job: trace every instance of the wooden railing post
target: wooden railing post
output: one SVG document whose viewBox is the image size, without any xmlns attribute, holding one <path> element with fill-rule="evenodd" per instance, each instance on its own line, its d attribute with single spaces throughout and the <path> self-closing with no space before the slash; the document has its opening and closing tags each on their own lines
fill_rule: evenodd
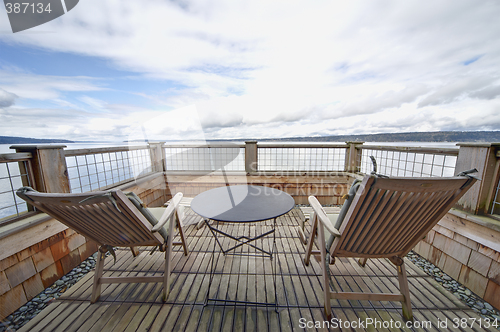
<svg viewBox="0 0 500 332">
<path fill-rule="evenodd" d="M 246 141 L 245 144 L 245 171 L 248 173 L 254 173 L 258 171 L 258 158 L 257 141 Z"/>
<path fill-rule="evenodd" d="M 488 210 L 492 203 L 496 182 L 498 178 L 498 159 L 497 155 L 500 148 L 500 143 L 458 143 L 459 151 L 455 167 L 456 173 L 474 168 L 479 171 L 475 175 L 481 179 L 461 198 L 457 204 L 465 211 L 481 215 L 488 213 Z"/>
<path fill-rule="evenodd" d="M 152 172 L 164 172 L 165 170 L 165 153 L 164 146 L 165 142 L 157 142 L 153 143 L 149 143 L 150 156 L 151 160 Z"/>
<path fill-rule="evenodd" d="M 22 152 L 30 152 L 32 155 L 32 163 L 33 177 L 36 189 L 43 192 L 58 193 L 70 193 L 70 185 L 64 149 L 66 145 L 14 145 L 9 148 L 14 149 L 19 153 Z"/>
<path fill-rule="evenodd" d="M 346 142 L 347 146 L 345 160 L 345 171 L 348 172 L 353 172 L 355 173 L 360 171 L 361 167 L 361 153 L 362 153 L 361 149 L 356 148 L 358 147 L 364 143 L 365 142 Z"/>
</svg>

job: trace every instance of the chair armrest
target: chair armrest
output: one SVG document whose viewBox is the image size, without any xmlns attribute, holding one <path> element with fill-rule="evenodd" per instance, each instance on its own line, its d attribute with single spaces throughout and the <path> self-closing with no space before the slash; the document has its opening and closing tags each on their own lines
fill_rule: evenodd
<svg viewBox="0 0 500 332">
<path fill-rule="evenodd" d="M 171 201 L 171 202 L 167 207 L 158 221 L 158 223 L 152 228 L 152 232 L 156 232 L 162 228 L 166 223 L 173 215 L 175 213 L 178 206 L 183 195 L 182 193 L 177 193 Z"/>
<path fill-rule="evenodd" d="M 308 200 L 313 210 L 323 226 L 324 226 L 326 230 L 334 236 L 336 237 L 340 237 L 341 236 L 340 232 L 336 228 L 332 226 L 330 221 L 326 213 L 321 205 L 317 199 L 313 196 L 309 196 Z"/>
</svg>

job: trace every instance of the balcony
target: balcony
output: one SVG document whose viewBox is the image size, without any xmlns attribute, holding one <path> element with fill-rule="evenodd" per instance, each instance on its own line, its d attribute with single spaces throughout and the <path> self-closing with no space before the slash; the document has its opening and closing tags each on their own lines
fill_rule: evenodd
<svg viewBox="0 0 500 332">
<path fill-rule="evenodd" d="M 378 160 L 378 172 L 391 176 L 450 176 L 460 170 L 478 167 L 482 180 L 413 250 L 495 307 L 499 307 L 500 226 L 496 218 L 499 167 L 498 144 L 462 144 L 459 149 L 448 149 L 372 146 L 356 143 L 295 145 L 248 142 L 244 144 L 194 145 L 166 145 L 158 143 L 130 148 L 67 150 L 59 146 L 17 147 L 16 154 L 2 155 L 2 164 L 8 171 L 10 194 L 21 185 L 30 185 L 43 192 L 79 192 L 116 188 L 135 192 L 149 206 L 161 206 L 177 192 L 182 191 L 187 198 L 207 190 L 228 184 L 253 184 L 269 186 L 286 191 L 294 197 L 296 204 L 306 204 L 308 195 L 316 195 L 323 205 L 340 205 L 353 179 L 371 171 L 370 154 Z M 211 257 L 214 240 L 206 227 L 197 229 L 195 214 L 189 210 L 190 224 L 186 229 L 190 253 L 187 257 L 175 248 L 172 289 L 165 303 L 161 302 L 158 284 L 134 284 L 104 285 L 100 303 L 90 304 L 92 271 L 30 321 L 20 330 L 100 330 L 119 331 L 152 330 L 290 330 L 295 329 L 324 330 L 341 322 L 369 322 L 382 324 L 367 329 L 383 330 L 405 325 L 399 302 L 331 301 L 335 321 L 326 323 L 322 308 L 321 268 L 314 258 L 308 267 L 303 264 L 304 247 L 299 236 L 305 210 L 298 207 L 278 219 L 277 237 L 278 261 L 277 297 L 278 309 L 249 306 L 203 306 L 207 291 Z M 21 201 L 15 200 L 0 207 L 5 214 L 0 230 L 2 292 L 0 296 L 4 318 L 68 272 L 97 249 L 95 244 L 48 217 L 33 211 Z M 270 259 L 221 256 L 217 261 L 215 278 L 211 290 L 218 299 L 275 302 Z M 439 331 L 439 324 L 479 320 L 480 315 L 412 262 L 407 261 L 408 274 L 415 324 L 431 324 Z M 337 287 L 343 290 L 380 292 L 397 290 L 397 279 L 390 261 L 372 260 L 362 269 L 353 259 L 341 259 L 329 267 Z M 144 251 L 135 259 L 127 250 L 118 249 L 116 264 L 109 258 L 106 265 L 114 276 L 142 272 L 159 273 L 163 254 Z M 268 228 L 269 221 L 254 226 L 236 227 L 230 224 L 224 226 L 227 232 L 255 233 L 255 227 Z M 260 245 L 268 245 L 267 239 L 262 239 Z M 309 230 L 307 222 L 304 230 L 307 237 Z M 421 325 L 422 330 L 429 329 L 429 325 Z M 384 326 L 392 321 L 393 326 Z"/>
</svg>

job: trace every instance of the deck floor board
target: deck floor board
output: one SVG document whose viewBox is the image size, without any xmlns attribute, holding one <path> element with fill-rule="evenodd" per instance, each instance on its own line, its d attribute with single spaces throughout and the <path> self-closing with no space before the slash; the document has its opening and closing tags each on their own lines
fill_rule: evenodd
<svg viewBox="0 0 500 332">
<path fill-rule="evenodd" d="M 302 218 L 300 209 L 294 209 L 289 213 L 277 219 L 276 254 L 272 260 L 267 257 L 258 257 L 223 255 L 217 245 L 212 256 L 215 242 L 208 227 L 197 229 L 194 223 L 195 217 L 190 210 L 188 215 L 193 224 L 186 226 L 185 231 L 191 255 L 185 257 L 180 247 L 173 247 L 171 290 L 165 304 L 161 300 L 161 283 L 133 284 L 106 284 L 102 286 L 102 294 L 99 302 L 90 305 L 93 279 L 93 272 L 87 275 L 22 328 L 20 331 L 50 331 L 54 330 L 77 331 L 160 331 L 165 330 L 188 331 L 213 331 L 228 330 L 270 332 L 297 330 L 314 331 L 327 331 L 323 307 L 323 288 L 321 282 L 321 267 L 313 257 L 308 267 L 304 265 L 303 256 L 305 248 L 299 239 L 297 229 Z M 437 322 L 447 319 L 449 323 L 455 319 L 480 317 L 412 263 L 406 260 L 413 309 L 415 320 L 432 322 L 432 327 L 414 328 L 413 331 L 438 331 Z M 354 258 L 340 258 L 330 268 L 333 285 L 345 291 L 382 292 L 397 292 L 399 287 L 394 266 L 387 260 L 368 260 L 366 267 L 361 267 Z M 355 321 L 368 319 L 400 322 L 404 325 L 399 302 L 331 300 L 334 321 Z M 150 254 L 150 248 L 140 248 L 141 254 L 134 258 L 129 250 L 118 248 L 116 252 L 117 258 L 116 262 L 109 256 L 105 263 L 105 276 L 146 275 L 162 275 L 165 254 L 157 251 Z M 275 312 L 274 307 L 236 306 L 230 302 L 222 306 L 204 305 L 207 294 L 212 263 L 214 272 L 209 298 L 275 303 L 275 292 L 273 274 L 274 263 L 277 268 L 276 291 L 279 308 Z M 234 236 L 254 236 L 272 228 L 272 220 L 260 223 L 237 225 L 226 223 L 219 224 L 220 229 Z M 253 242 L 265 250 L 271 250 L 273 236 Z M 257 250 L 248 246 L 240 246 L 235 253 L 259 255 Z M 393 327 L 376 326 L 371 331 L 398 331 L 403 330 Z M 224 249 L 235 244 L 227 238 L 219 238 Z M 348 327 L 340 326 L 341 331 L 351 331 Z M 306 236 L 310 233 L 306 227 Z"/>
</svg>

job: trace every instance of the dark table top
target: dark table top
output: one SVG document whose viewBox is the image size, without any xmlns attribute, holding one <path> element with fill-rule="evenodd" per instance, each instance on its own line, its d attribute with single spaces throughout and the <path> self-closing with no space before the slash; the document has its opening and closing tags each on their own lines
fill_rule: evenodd
<svg viewBox="0 0 500 332">
<path fill-rule="evenodd" d="M 193 200 L 191 204 L 192 210 L 204 218 L 220 221 L 233 222 L 248 222 L 261 221 L 274 218 L 282 215 L 290 211 L 294 206 L 294 200 L 290 195 L 282 191 L 272 188 L 261 186 L 239 185 L 237 186 L 229 186 L 212 189 L 197 195 Z"/>
</svg>

